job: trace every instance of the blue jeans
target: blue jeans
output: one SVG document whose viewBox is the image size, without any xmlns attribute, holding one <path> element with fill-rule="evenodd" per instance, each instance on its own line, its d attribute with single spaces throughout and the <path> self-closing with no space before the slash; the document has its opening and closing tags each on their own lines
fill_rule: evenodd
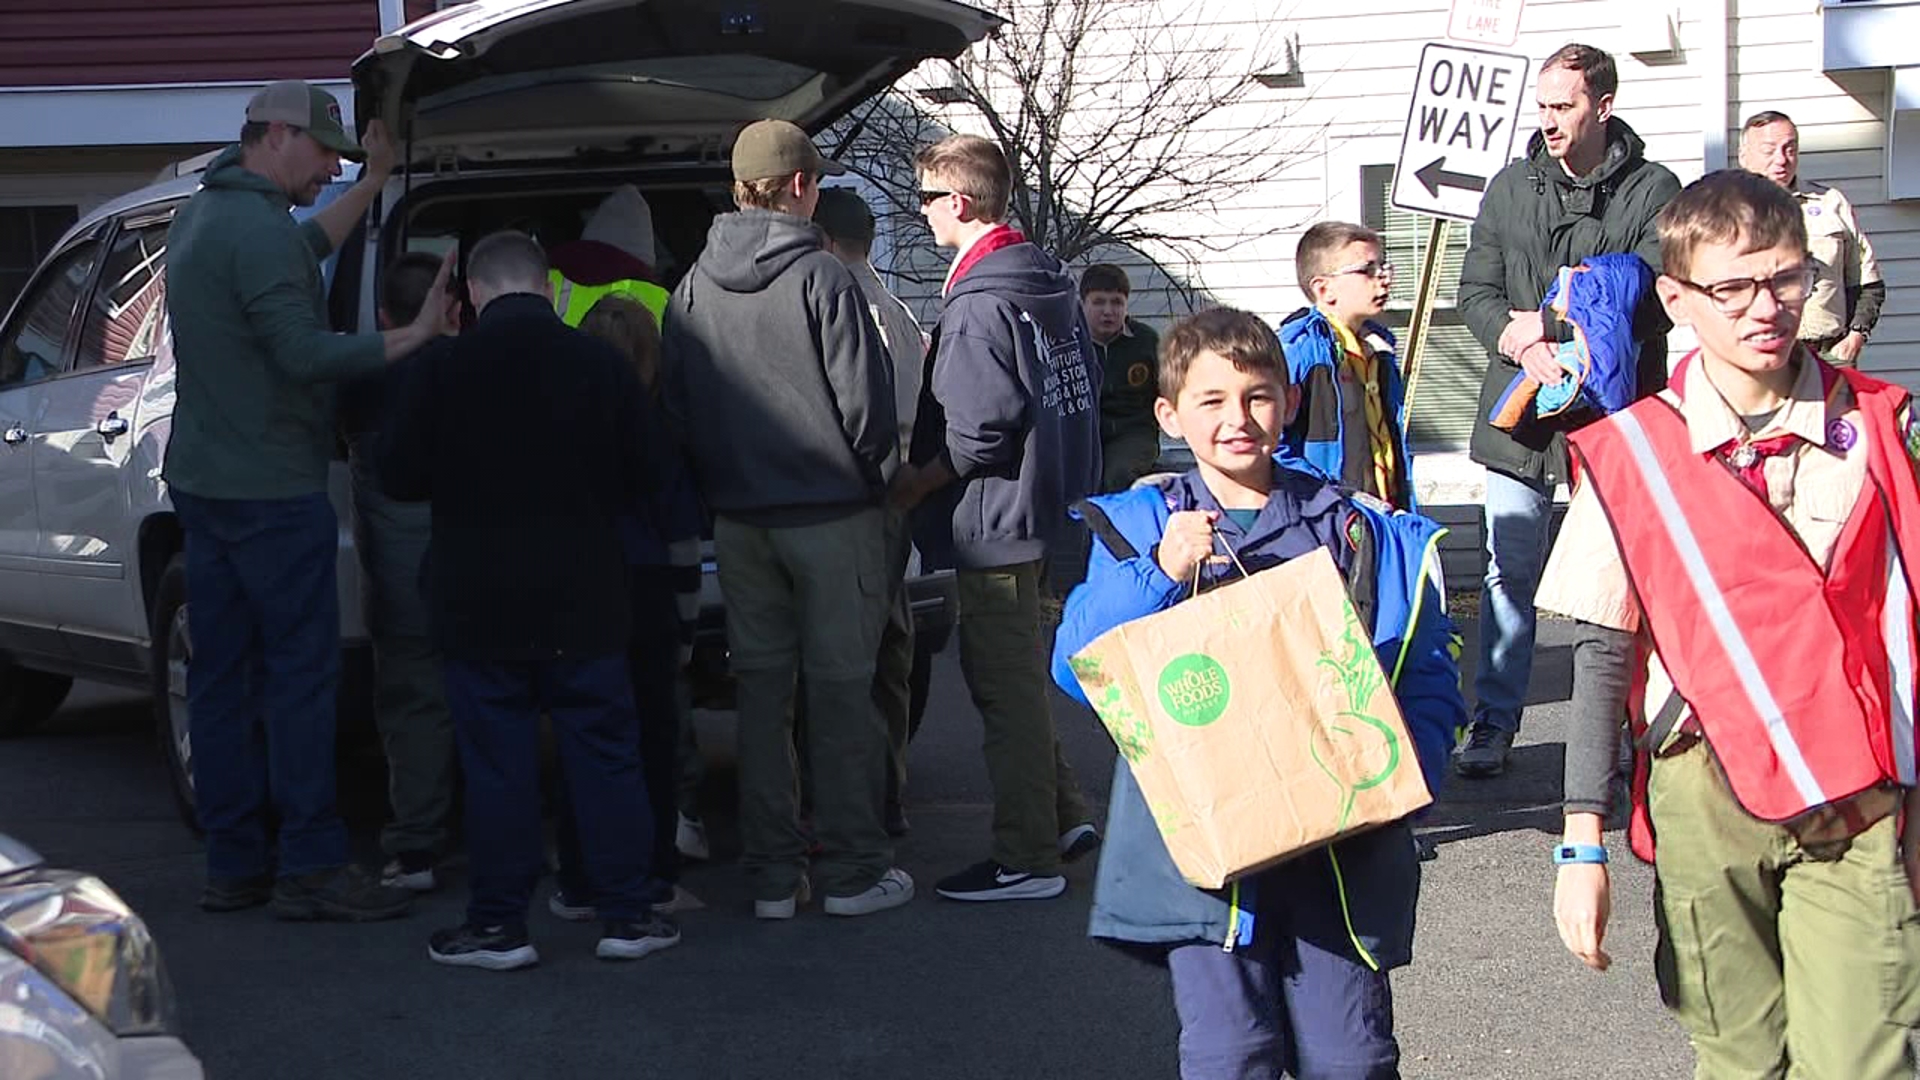
<svg viewBox="0 0 1920 1080">
<path fill-rule="evenodd" d="M 340 618 L 336 588 L 337 520 L 326 494 L 283 499 L 240 500 L 197 497 L 175 489 L 170 495 L 185 533 L 191 644 L 188 675 L 192 772 L 200 821 L 207 834 L 208 875 L 227 879 L 263 875 L 273 870 L 268 833 L 268 800 L 278 817 L 278 873 L 287 877 L 340 866 L 347 861 L 347 836 L 336 811 L 335 747 Z"/>
<path fill-rule="evenodd" d="M 607 920 L 633 920 L 646 913 L 652 827 L 640 757 L 640 726 L 634 709 L 625 654 L 497 664 L 448 659 L 442 661 L 466 782 L 466 837 L 471 869 L 470 924 L 525 927 L 528 904 L 545 862 L 540 803 L 539 718 L 544 711 L 552 720 L 568 804 L 561 808 L 576 829 L 581 868 L 590 890 L 586 897 Z"/>
<path fill-rule="evenodd" d="M 1475 678 L 1474 721 L 1513 733 L 1519 729 L 1528 691 L 1535 644 L 1536 619 L 1535 598 L 1547 553 L 1552 497 L 1551 488 L 1489 469 L 1486 474 L 1485 522 L 1488 559 L 1480 604 L 1480 657 Z"/>
</svg>

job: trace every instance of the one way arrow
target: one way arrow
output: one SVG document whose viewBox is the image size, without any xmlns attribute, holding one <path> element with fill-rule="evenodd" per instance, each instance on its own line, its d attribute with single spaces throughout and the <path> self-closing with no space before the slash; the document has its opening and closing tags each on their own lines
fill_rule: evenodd
<svg viewBox="0 0 1920 1080">
<path fill-rule="evenodd" d="M 1476 175 L 1445 170 L 1446 157 L 1443 155 L 1415 172 L 1415 176 L 1432 196 L 1437 196 L 1439 187 L 1445 186 L 1477 192 L 1484 192 L 1487 179 Z"/>
</svg>

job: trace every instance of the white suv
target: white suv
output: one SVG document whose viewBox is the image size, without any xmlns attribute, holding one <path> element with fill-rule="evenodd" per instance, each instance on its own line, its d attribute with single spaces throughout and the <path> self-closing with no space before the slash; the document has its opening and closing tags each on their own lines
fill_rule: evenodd
<svg viewBox="0 0 1920 1080">
<path fill-rule="evenodd" d="M 951 0 L 482 0 L 445 9 L 380 39 L 353 67 L 360 126 L 378 115 L 399 138 L 404 162 L 364 224 L 337 254 L 328 297 L 336 329 L 371 331 L 380 269 L 401 251 L 461 249 L 498 227 L 522 228 L 550 246 L 577 238 L 588 211 L 619 184 L 636 184 L 651 202 L 663 270 L 676 279 L 696 258 L 712 216 L 730 208 L 727 162 L 733 133 L 753 118 L 784 117 L 817 132 L 930 56 L 954 57 L 999 25 L 999 18 Z M 53 715 L 75 676 L 150 689 L 160 740 L 185 811 L 192 802 L 185 701 L 186 591 L 181 533 L 161 475 L 174 400 L 174 360 L 165 309 L 165 245 L 172 216 L 199 185 L 190 174 L 131 194 L 89 213 L 56 245 L 0 326 L 0 736 L 29 730 Z M 364 715 L 369 672 L 344 463 L 336 463 L 330 487 L 342 524 L 338 565 L 345 658 L 341 699 L 349 715 Z M 699 699 L 709 707 L 726 704 L 723 610 L 710 579 L 695 666 Z M 909 581 L 923 655 L 941 647 L 952 621 L 951 576 L 931 573 Z"/>
</svg>

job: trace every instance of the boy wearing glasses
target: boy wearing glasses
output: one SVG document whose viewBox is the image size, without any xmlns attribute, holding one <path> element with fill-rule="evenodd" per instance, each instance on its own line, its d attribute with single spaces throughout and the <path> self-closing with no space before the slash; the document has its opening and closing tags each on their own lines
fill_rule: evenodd
<svg viewBox="0 0 1920 1080">
<path fill-rule="evenodd" d="M 1413 502 L 1403 418 L 1402 386 L 1391 332 L 1374 320 L 1387 306 L 1394 270 L 1385 260 L 1380 236 L 1370 229 L 1348 223 L 1322 222 L 1307 230 L 1296 249 L 1296 276 L 1313 305 L 1295 312 L 1282 323 L 1279 334 L 1293 383 L 1302 393 L 1299 410 L 1282 434 L 1280 456 L 1296 467 L 1302 461 L 1343 486 L 1375 497 L 1398 509 L 1411 509 Z"/>
<path fill-rule="evenodd" d="M 1587 965 L 1604 971 L 1610 888 L 1601 831 L 1622 711 L 1631 707 L 1637 741 L 1631 846 L 1656 866 L 1657 968 L 1663 998 L 1692 1037 L 1700 1076 L 1901 1078 L 1915 1075 L 1908 1029 L 1920 1022 L 1920 808 L 1915 769 L 1916 604 L 1908 565 L 1920 556 L 1920 490 L 1913 457 L 1920 444 L 1907 390 L 1828 365 L 1796 341 L 1813 278 L 1804 219 L 1791 195 L 1762 177 L 1732 169 L 1691 184 L 1662 211 L 1660 300 L 1675 323 L 1693 327 L 1701 346 L 1676 368 L 1666 390 L 1571 435 L 1578 483 L 1538 603 L 1582 622 L 1575 653 L 1575 720 L 1567 740 L 1564 842 L 1556 848 L 1555 915 L 1564 944 Z"/>
</svg>

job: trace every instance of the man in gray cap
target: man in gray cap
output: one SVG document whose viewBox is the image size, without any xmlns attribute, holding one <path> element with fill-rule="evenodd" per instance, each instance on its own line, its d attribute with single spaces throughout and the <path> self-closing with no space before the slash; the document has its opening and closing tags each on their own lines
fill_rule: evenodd
<svg viewBox="0 0 1920 1080">
<path fill-rule="evenodd" d="M 167 302 L 175 345 L 177 395 L 164 473 L 185 538 L 192 654 L 187 672 L 193 778 L 199 815 L 207 837 L 208 881 L 200 905 L 208 911 L 231 911 L 268 903 L 281 918 L 367 920 L 404 914 L 408 894 L 384 886 L 349 861 L 347 836 L 335 808 L 335 718 L 340 622 L 336 589 L 337 521 L 326 491 L 335 441 L 335 382 L 378 370 L 442 334 L 448 269 L 444 262 L 418 319 L 382 333 L 338 334 L 330 330 L 319 262 L 347 236 L 391 173 L 395 157 L 381 122 L 369 123 L 364 149 L 344 129 L 337 100 L 300 81 L 269 84 L 250 100 L 239 142 L 209 164 L 201 189 L 176 216 L 169 234 Z M 312 205 L 344 158 L 366 161 L 358 183 L 302 225 L 290 216 L 292 205 Z M 267 828 L 278 817 L 277 861 Z"/>
<path fill-rule="evenodd" d="M 815 838 L 824 850 L 814 861 L 831 915 L 861 915 L 903 905 L 914 895 L 912 878 L 896 867 L 881 813 L 888 738 L 870 695 L 886 602 L 885 490 L 899 457 L 892 371 L 860 288 L 811 223 L 822 176 L 845 171 L 821 156 L 801 129 L 784 121 L 760 121 L 743 129 L 732 150 L 733 195 L 740 211 L 715 218 L 702 254 L 671 296 L 664 321 L 662 374 L 665 406 L 684 437 L 699 488 L 715 515 L 715 545 L 737 691 L 742 857 L 761 919 L 790 919 L 809 895 L 807 844 L 798 821 L 790 715 L 797 670 L 804 670 L 809 721 L 804 750 L 812 767 Z"/>
</svg>

